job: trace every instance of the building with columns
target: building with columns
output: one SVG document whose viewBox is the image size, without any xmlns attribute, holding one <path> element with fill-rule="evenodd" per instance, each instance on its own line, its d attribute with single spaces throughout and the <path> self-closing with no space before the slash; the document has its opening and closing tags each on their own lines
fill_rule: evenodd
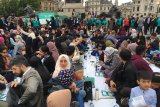
<svg viewBox="0 0 160 107">
<path fill-rule="evenodd" d="M 121 15 L 122 17 L 131 16 L 132 14 L 132 4 L 134 3 L 130 2 L 127 2 L 129 3 L 123 3 L 122 5 L 118 6 L 119 10 L 121 11 Z"/>
<path fill-rule="evenodd" d="M 118 6 L 118 0 L 115 0 L 115 5 Z"/>
<path fill-rule="evenodd" d="M 41 7 L 41 11 L 51 11 L 58 12 L 59 10 L 59 6 L 60 0 L 42 0 L 40 3 Z"/>
<path fill-rule="evenodd" d="M 111 1 L 105 0 L 89 0 L 87 1 L 85 7 L 86 5 L 86 11 L 97 14 L 98 15 L 103 12 L 108 12 L 113 5 L 112 2 L 112 0 Z"/>
<path fill-rule="evenodd" d="M 62 0 L 64 1 L 60 1 L 64 3 L 63 7 L 62 5 L 62 10 L 63 10 L 61 14 L 69 16 L 71 16 L 73 12 L 80 13 L 85 13 L 85 8 L 84 4 L 83 6 L 84 2 L 83 0 Z"/>
<path fill-rule="evenodd" d="M 133 0 L 132 11 L 132 15 L 137 16 L 135 17 L 142 15 L 145 17 L 149 14 L 157 15 L 160 16 L 160 5 L 159 7 L 160 3 L 160 0 Z"/>
</svg>

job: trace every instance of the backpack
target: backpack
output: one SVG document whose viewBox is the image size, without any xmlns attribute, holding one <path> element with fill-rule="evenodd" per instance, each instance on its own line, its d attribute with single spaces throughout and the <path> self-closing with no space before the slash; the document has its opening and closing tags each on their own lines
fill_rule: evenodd
<svg viewBox="0 0 160 107">
<path fill-rule="evenodd" d="M 84 84 L 84 90 L 86 91 L 86 95 L 84 99 L 85 102 L 88 102 L 90 99 L 92 101 L 93 100 L 92 91 L 92 82 L 90 81 L 85 81 Z"/>
</svg>

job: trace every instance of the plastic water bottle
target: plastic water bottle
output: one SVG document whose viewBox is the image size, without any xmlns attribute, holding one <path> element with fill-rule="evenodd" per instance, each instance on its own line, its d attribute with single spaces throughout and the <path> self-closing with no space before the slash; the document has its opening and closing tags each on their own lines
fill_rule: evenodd
<svg viewBox="0 0 160 107">
<path fill-rule="evenodd" d="M 95 92 L 95 99 L 98 100 L 99 100 L 99 89 L 97 88 Z"/>
<path fill-rule="evenodd" d="M 84 60 L 87 60 L 87 52 L 85 52 L 84 55 Z"/>
<path fill-rule="evenodd" d="M 96 72 L 98 70 L 99 60 L 98 53 L 96 53 Z"/>
<path fill-rule="evenodd" d="M 115 104 L 114 102 L 113 107 L 121 107 L 116 103 Z"/>
<path fill-rule="evenodd" d="M 92 101 L 90 104 L 90 107 L 94 107 L 94 105 Z"/>
</svg>

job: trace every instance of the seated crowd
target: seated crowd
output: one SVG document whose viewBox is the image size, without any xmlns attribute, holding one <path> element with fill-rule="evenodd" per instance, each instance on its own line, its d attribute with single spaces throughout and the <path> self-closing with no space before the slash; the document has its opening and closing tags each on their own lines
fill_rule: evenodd
<svg viewBox="0 0 160 107">
<path fill-rule="evenodd" d="M 157 51 L 159 51 L 159 38 L 157 37 L 157 33 L 151 33 L 149 37 L 145 37 L 142 31 L 136 32 L 139 30 L 130 28 L 127 32 L 122 25 L 117 31 L 114 29 L 108 29 L 102 26 L 100 28 L 93 24 L 89 26 L 83 23 L 75 24 L 71 26 L 65 21 L 59 28 L 52 27 L 52 19 L 51 24 L 37 28 L 29 26 L 26 27 L 17 25 L 17 27 L 8 31 L 1 29 L 0 36 L 0 90 L 4 90 L 9 85 L 9 89 L 6 101 L 9 107 L 84 107 L 84 100 L 87 94 L 84 88 L 85 81 L 83 77 L 84 68 L 82 67 L 81 57 L 88 49 L 88 44 L 92 45 L 93 49 L 91 55 L 99 57 L 99 63 L 102 67 L 99 71 L 103 73 L 111 92 L 113 92 L 117 103 L 122 107 L 137 107 L 135 99 L 141 96 L 145 103 L 142 107 L 160 107 L 160 80 L 158 76 L 159 74 L 154 72 L 149 65 L 151 60 L 158 60 Z M 14 81 L 16 77 L 21 77 L 20 81 Z M 148 62 L 145 58 L 151 59 Z M 91 27 L 91 31 L 86 27 Z"/>
</svg>

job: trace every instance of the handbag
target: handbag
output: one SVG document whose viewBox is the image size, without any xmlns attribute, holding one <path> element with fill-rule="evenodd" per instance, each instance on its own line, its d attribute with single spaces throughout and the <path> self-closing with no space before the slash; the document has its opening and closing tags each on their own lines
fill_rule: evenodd
<svg viewBox="0 0 160 107">
<path fill-rule="evenodd" d="M 93 100 L 92 87 L 92 82 L 91 81 L 88 81 L 84 82 L 84 89 L 86 93 L 86 95 L 84 99 L 84 102 L 88 102 L 90 99 L 92 101 Z"/>
</svg>

